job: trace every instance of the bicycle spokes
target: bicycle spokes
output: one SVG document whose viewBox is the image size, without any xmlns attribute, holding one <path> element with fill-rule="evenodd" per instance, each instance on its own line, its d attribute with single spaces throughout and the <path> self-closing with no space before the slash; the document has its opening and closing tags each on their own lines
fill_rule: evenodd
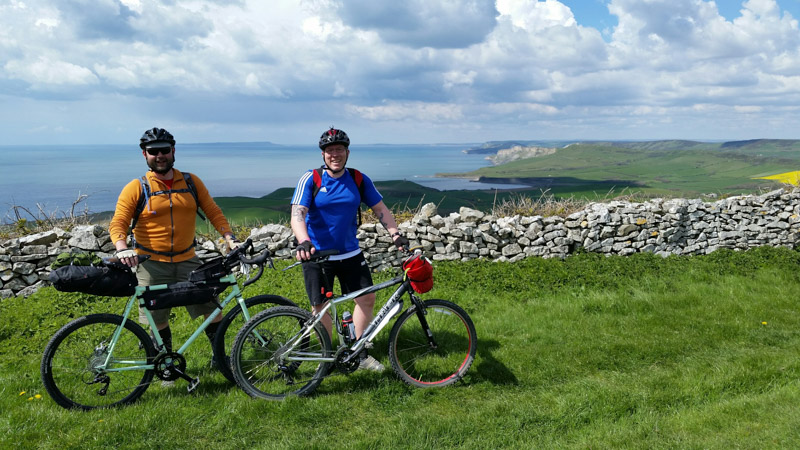
<svg viewBox="0 0 800 450">
<path fill-rule="evenodd" d="M 319 324 L 310 330 L 304 328 L 311 313 L 294 307 L 278 307 L 263 312 L 254 317 L 240 332 L 235 341 L 232 352 L 232 356 L 235 369 L 234 374 L 238 384 L 251 396 L 265 398 L 278 399 L 290 395 L 302 395 L 312 390 L 322 379 L 321 372 L 325 364 L 319 360 L 330 353 L 330 344 L 327 338 L 327 332 Z"/>
<path fill-rule="evenodd" d="M 471 365 L 475 355 L 477 339 L 473 324 L 464 311 L 456 305 L 443 300 L 424 301 L 425 315 L 423 316 L 412 309 L 403 314 L 395 323 L 390 336 L 390 358 L 393 369 L 405 382 L 418 387 L 445 386 L 456 382 L 463 376 Z"/>
</svg>

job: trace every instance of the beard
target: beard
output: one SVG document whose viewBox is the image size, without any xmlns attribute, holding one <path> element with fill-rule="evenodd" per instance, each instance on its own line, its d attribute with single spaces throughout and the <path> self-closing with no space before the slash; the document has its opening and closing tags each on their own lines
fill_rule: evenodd
<svg viewBox="0 0 800 450">
<path fill-rule="evenodd" d="M 156 158 L 151 161 L 153 162 L 148 162 L 148 167 L 154 172 L 158 174 L 163 175 L 169 172 L 173 168 L 174 164 L 174 157 L 166 161 L 159 163 Z"/>
</svg>

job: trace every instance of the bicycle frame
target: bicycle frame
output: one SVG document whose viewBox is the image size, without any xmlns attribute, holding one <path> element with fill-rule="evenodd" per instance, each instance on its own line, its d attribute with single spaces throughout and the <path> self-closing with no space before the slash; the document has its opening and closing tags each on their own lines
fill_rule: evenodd
<svg viewBox="0 0 800 450">
<path fill-rule="evenodd" d="M 343 361 L 348 362 L 374 340 L 377 335 L 403 308 L 403 294 L 407 293 L 411 296 L 412 302 L 417 303 L 418 300 L 414 298 L 413 291 L 409 289 L 402 275 L 387 281 L 329 300 L 322 310 L 312 316 L 311 321 L 305 324 L 303 331 L 284 351 L 284 355 L 301 344 L 310 334 L 313 329 L 330 310 L 335 319 L 335 326 L 339 339 L 339 348 L 346 347 L 341 321 L 336 309 L 336 305 L 346 302 L 367 294 L 379 291 L 398 284 L 401 284 L 394 292 L 368 325 L 361 335 L 349 348 L 353 353 Z M 289 361 L 310 361 L 333 362 L 337 359 L 333 356 L 327 357 L 287 356 L 282 360 Z"/>
<path fill-rule="evenodd" d="M 136 361 L 114 360 L 113 364 L 123 364 L 127 366 L 117 368 L 111 366 L 114 348 L 125 325 L 129 319 L 135 303 L 141 306 L 158 347 L 163 349 L 163 343 L 149 309 L 144 308 L 144 301 L 141 296 L 148 288 L 137 285 L 136 292 L 129 299 L 124 310 L 122 323 L 117 328 L 113 334 L 105 362 L 97 368 L 109 372 L 119 372 L 129 370 L 147 370 L 154 369 L 154 364 L 143 361 Z M 198 327 L 179 349 L 175 352 L 182 355 L 197 338 L 206 329 L 231 301 L 235 298 L 242 308 L 242 313 L 247 321 L 251 317 L 245 305 L 245 301 L 235 275 L 229 274 L 218 280 L 232 284 L 232 290 L 212 313 Z M 151 291 L 168 289 L 167 283 L 148 287 Z"/>
<path fill-rule="evenodd" d="M 387 281 L 335 297 L 325 266 L 321 266 L 323 302 L 315 306 L 312 313 L 298 307 L 275 307 L 261 312 L 243 326 L 237 335 L 231 350 L 232 372 L 237 383 L 250 397 L 279 400 L 291 395 L 305 396 L 313 392 L 326 377 L 337 373 L 348 374 L 361 369 L 383 370 L 382 365 L 370 362 L 369 367 L 363 363 L 367 350 L 372 348 L 377 336 L 389 323 L 388 356 L 392 368 L 402 381 L 410 385 L 423 388 L 448 386 L 462 379 L 474 360 L 477 338 L 473 322 L 465 311 L 453 302 L 441 299 L 420 299 L 414 281 L 427 282 L 424 264 L 420 273 L 410 264 L 411 256 L 403 262 L 403 272 Z M 349 339 L 353 334 L 344 321 L 345 317 L 351 322 L 346 312 L 337 313 L 342 303 L 366 296 L 373 297 L 374 292 L 387 290 L 388 298 L 369 322 L 364 328 L 358 338 Z M 319 264 L 334 254 L 329 250 L 320 252 L 311 258 L 289 265 L 285 270 L 304 263 Z M 332 325 L 328 325 L 327 315 L 331 315 L 340 341 L 334 345 Z M 419 289 L 427 293 L 430 284 L 422 284 Z M 410 304 L 404 306 L 404 294 L 409 296 Z M 413 256 L 416 260 L 422 252 L 416 250 Z"/>
</svg>

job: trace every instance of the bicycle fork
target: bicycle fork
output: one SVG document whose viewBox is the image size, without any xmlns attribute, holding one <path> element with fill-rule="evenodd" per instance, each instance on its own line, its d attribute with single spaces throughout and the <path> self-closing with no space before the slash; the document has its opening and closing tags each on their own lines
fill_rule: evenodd
<svg viewBox="0 0 800 450">
<path fill-rule="evenodd" d="M 433 350 L 435 350 L 438 348 L 438 344 L 436 343 L 435 338 L 431 329 L 428 324 L 426 316 L 427 314 L 427 309 L 423 307 L 422 303 L 417 297 L 412 294 L 410 294 L 412 301 L 416 310 L 415 312 L 417 317 L 420 322 L 420 325 L 424 331 L 427 339 L 429 347 Z"/>
</svg>

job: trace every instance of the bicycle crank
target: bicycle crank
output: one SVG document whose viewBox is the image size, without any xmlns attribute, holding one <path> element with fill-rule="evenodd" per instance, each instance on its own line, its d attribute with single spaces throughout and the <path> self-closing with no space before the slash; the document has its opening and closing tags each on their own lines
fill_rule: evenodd
<svg viewBox="0 0 800 450">
<path fill-rule="evenodd" d="M 353 352 L 349 348 L 343 347 L 336 352 L 334 366 L 340 372 L 347 374 L 351 373 L 358 369 L 360 360 L 357 356 L 353 358 Z"/>
<path fill-rule="evenodd" d="M 199 379 L 190 377 L 185 371 L 186 367 L 186 361 L 183 355 L 173 352 L 167 352 L 157 356 L 154 361 L 154 371 L 157 377 L 166 381 L 173 381 L 179 378 L 185 379 L 189 384 L 188 391 L 191 392 L 199 385 Z"/>
</svg>

